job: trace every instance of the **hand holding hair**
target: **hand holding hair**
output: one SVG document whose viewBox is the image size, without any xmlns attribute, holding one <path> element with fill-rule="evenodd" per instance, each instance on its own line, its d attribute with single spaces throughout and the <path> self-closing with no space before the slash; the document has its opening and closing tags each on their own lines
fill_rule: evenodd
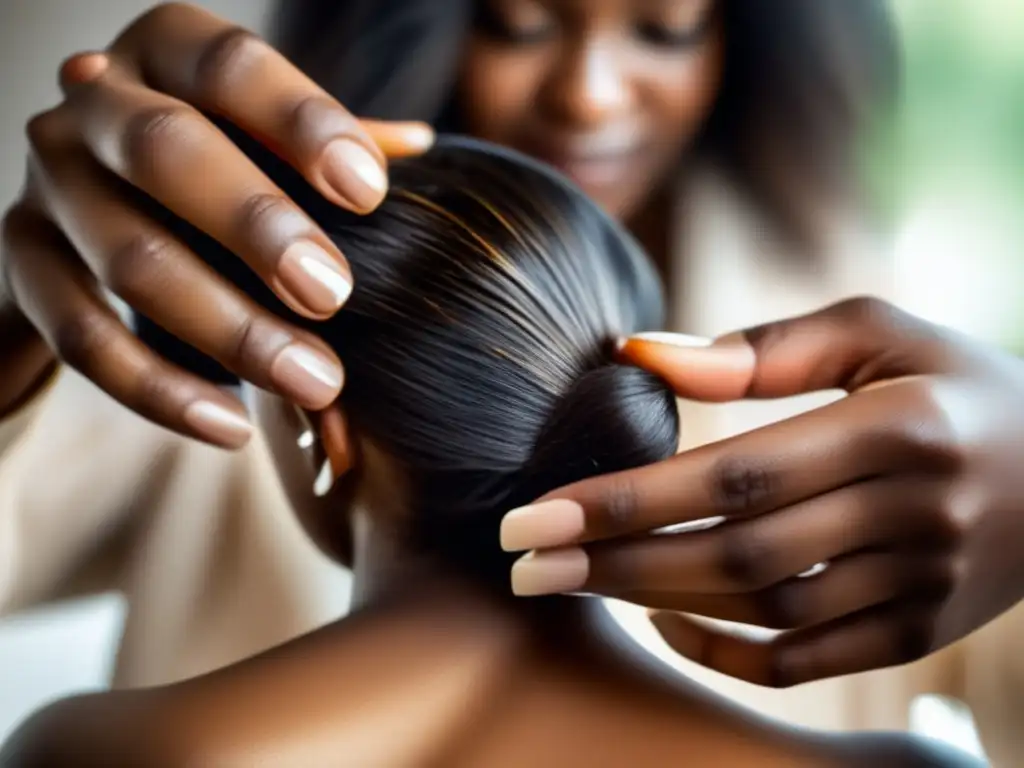
<svg viewBox="0 0 1024 768">
<path fill-rule="evenodd" d="M 532 506 L 509 513 L 502 524 L 502 545 L 512 551 L 536 550 L 514 566 L 513 585 L 521 592 L 579 591 L 612 596 L 657 609 L 652 619 L 665 640 L 681 654 L 720 672 L 761 685 L 784 686 L 911 662 L 962 638 L 1020 601 L 1024 590 L 1024 363 L 872 299 L 857 299 L 807 315 L 728 335 L 707 347 L 673 343 L 672 335 L 631 338 L 622 349 L 623 358 L 663 377 L 684 398 L 714 402 L 788 396 L 829 389 L 844 389 L 849 396 L 826 407 L 641 468 L 579 482 L 546 495 Z M 686 614 L 785 630 L 765 642 L 743 637 Z M 659 529 L 690 523 L 699 529 L 670 535 L 650 535 Z"/>
<path fill-rule="evenodd" d="M 105 52 L 74 55 L 62 66 L 63 103 L 34 117 L 27 126 L 31 152 L 25 192 L 5 216 L 0 251 L 0 320 L 12 314 L 35 334 L 21 347 L 52 350 L 50 356 L 76 369 L 125 406 L 170 429 L 225 447 L 240 447 L 251 432 L 240 404 L 218 387 L 155 353 L 123 326 L 102 295 L 109 288 L 155 326 L 245 380 L 287 396 L 306 408 L 323 408 L 335 399 L 344 379 L 338 357 L 318 339 L 266 311 L 208 269 L 185 244 L 139 206 L 137 189 L 237 254 L 298 316 L 324 320 L 346 303 L 352 281 L 350 268 L 340 250 L 276 184 L 234 145 L 208 116 L 214 114 L 257 138 L 335 205 L 363 214 L 377 207 L 387 191 L 386 158 L 418 154 L 433 143 L 432 129 L 423 124 L 359 120 L 261 39 L 202 9 L 179 2 L 159 5 L 138 18 Z M 15 393 L 0 393 L 0 413 L 33 385 L 41 366 L 17 361 L 30 355 L 14 349 L 14 370 L 25 369 Z"/>
</svg>

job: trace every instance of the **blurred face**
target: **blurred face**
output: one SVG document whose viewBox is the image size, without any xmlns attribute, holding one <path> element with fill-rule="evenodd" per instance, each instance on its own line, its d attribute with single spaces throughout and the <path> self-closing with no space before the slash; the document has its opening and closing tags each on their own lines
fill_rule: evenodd
<svg viewBox="0 0 1024 768">
<path fill-rule="evenodd" d="M 613 216 L 628 217 L 671 176 L 682 154 L 709 115 L 720 84 L 723 41 L 715 11 L 716 0 L 480 0 L 480 9 L 463 64 L 459 95 L 470 134 L 523 151 L 549 163 L 568 175 Z"/>
</svg>

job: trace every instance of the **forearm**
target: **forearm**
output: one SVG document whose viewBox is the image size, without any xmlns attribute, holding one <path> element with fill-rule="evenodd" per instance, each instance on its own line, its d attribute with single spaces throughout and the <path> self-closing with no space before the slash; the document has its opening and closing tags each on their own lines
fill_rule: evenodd
<svg viewBox="0 0 1024 768">
<path fill-rule="evenodd" d="M 35 329 L 13 304 L 4 301 L 0 294 L 0 419 L 9 414 L 31 397 L 46 380 L 56 364 L 54 355 Z"/>
</svg>

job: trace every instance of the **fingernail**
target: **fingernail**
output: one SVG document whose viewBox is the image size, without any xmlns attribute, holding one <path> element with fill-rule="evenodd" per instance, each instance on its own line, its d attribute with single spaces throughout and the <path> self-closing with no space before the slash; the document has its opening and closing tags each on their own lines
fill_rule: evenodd
<svg viewBox="0 0 1024 768">
<path fill-rule="evenodd" d="M 509 552 L 551 548 L 573 543 L 585 532 L 585 517 L 583 507 L 575 502 L 567 500 L 553 500 L 512 510 L 504 516 L 500 529 L 500 540 L 502 549 Z"/>
<path fill-rule="evenodd" d="M 659 536 L 668 536 L 703 531 L 713 528 L 723 523 L 728 519 L 724 516 L 715 516 L 717 517 L 706 518 L 669 525 L 654 529 L 650 531 L 650 535 Z"/>
<path fill-rule="evenodd" d="M 241 415 L 218 404 L 208 401 L 196 401 L 189 405 L 184 414 L 185 422 L 205 439 L 226 447 L 239 447 L 245 444 L 253 430 L 251 424 Z"/>
<path fill-rule="evenodd" d="M 713 341 L 708 338 L 683 334 L 667 332 L 647 332 L 634 335 L 626 339 L 624 343 L 634 340 L 683 347 L 708 347 L 712 345 Z"/>
<path fill-rule="evenodd" d="M 574 547 L 566 549 L 527 553 L 512 565 L 511 578 L 512 591 L 515 595 L 524 597 L 556 594 L 579 591 L 585 584 L 589 575 L 589 560 L 582 548 Z"/>
<path fill-rule="evenodd" d="M 821 574 L 829 568 L 829 562 L 820 562 L 806 570 L 797 574 L 796 578 L 809 579 Z"/>
<path fill-rule="evenodd" d="M 323 160 L 323 173 L 326 181 L 343 197 L 361 210 L 370 210 L 380 203 L 387 191 L 387 178 L 381 164 L 363 147 L 350 139 L 339 139 L 329 144 L 324 153 Z"/>
<path fill-rule="evenodd" d="M 402 138 L 406 145 L 411 149 L 426 151 L 435 143 L 435 132 L 429 125 L 409 125 L 402 130 Z"/>
<path fill-rule="evenodd" d="M 287 290 L 308 309 L 318 314 L 330 314 L 339 309 L 351 293 L 352 283 L 342 272 L 336 261 L 322 247 L 307 241 L 299 241 L 289 246 L 282 256 L 278 268 L 278 275 Z"/>
<path fill-rule="evenodd" d="M 279 353 L 271 367 L 271 377 L 277 389 L 292 396 L 303 405 L 312 408 L 323 408 L 332 402 L 340 390 L 343 377 L 340 369 L 319 353 L 301 344 L 292 344 Z"/>
<path fill-rule="evenodd" d="M 298 448 L 305 450 L 311 448 L 316 442 L 316 433 L 311 422 L 304 409 L 298 406 L 293 406 L 295 417 L 302 429 L 297 441 Z"/>
<path fill-rule="evenodd" d="M 325 459 L 317 476 L 314 482 L 313 491 L 315 496 L 320 497 L 326 496 L 330 491 L 334 484 L 335 480 L 329 459 Z"/>
<path fill-rule="evenodd" d="M 653 354 L 661 358 L 666 355 L 671 355 L 681 361 L 704 366 L 711 363 L 717 367 L 725 366 L 727 370 L 737 370 L 744 371 L 753 367 L 756 361 L 756 354 L 742 333 L 735 333 L 711 340 L 702 337 L 664 332 L 654 332 L 635 335 L 627 339 L 619 353 L 640 363 L 651 360 Z"/>
</svg>

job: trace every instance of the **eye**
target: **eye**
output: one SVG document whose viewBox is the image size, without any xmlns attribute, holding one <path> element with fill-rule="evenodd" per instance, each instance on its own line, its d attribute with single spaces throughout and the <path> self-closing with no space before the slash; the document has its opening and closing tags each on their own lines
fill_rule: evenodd
<svg viewBox="0 0 1024 768">
<path fill-rule="evenodd" d="M 699 45 L 704 42 L 716 19 L 720 8 L 719 3 L 708 0 L 677 0 L 673 2 L 664 2 L 656 12 L 652 7 L 646 14 L 641 14 L 640 19 L 634 28 L 636 36 L 647 44 L 668 49 L 685 49 Z"/>
<path fill-rule="evenodd" d="M 474 23 L 476 29 L 496 41 L 512 45 L 528 45 L 543 42 L 551 37 L 557 30 L 557 26 L 545 12 L 534 4 L 501 2 L 492 1 L 478 3 Z"/>
<path fill-rule="evenodd" d="M 673 49 L 684 49 L 699 45 L 704 39 L 707 33 L 709 24 L 703 21 L 697 25 L 677 28 L 654 22 L 642 22 L 636 26 L 636 34 L 644 42 L 655 46 Z"/>
</svg>

